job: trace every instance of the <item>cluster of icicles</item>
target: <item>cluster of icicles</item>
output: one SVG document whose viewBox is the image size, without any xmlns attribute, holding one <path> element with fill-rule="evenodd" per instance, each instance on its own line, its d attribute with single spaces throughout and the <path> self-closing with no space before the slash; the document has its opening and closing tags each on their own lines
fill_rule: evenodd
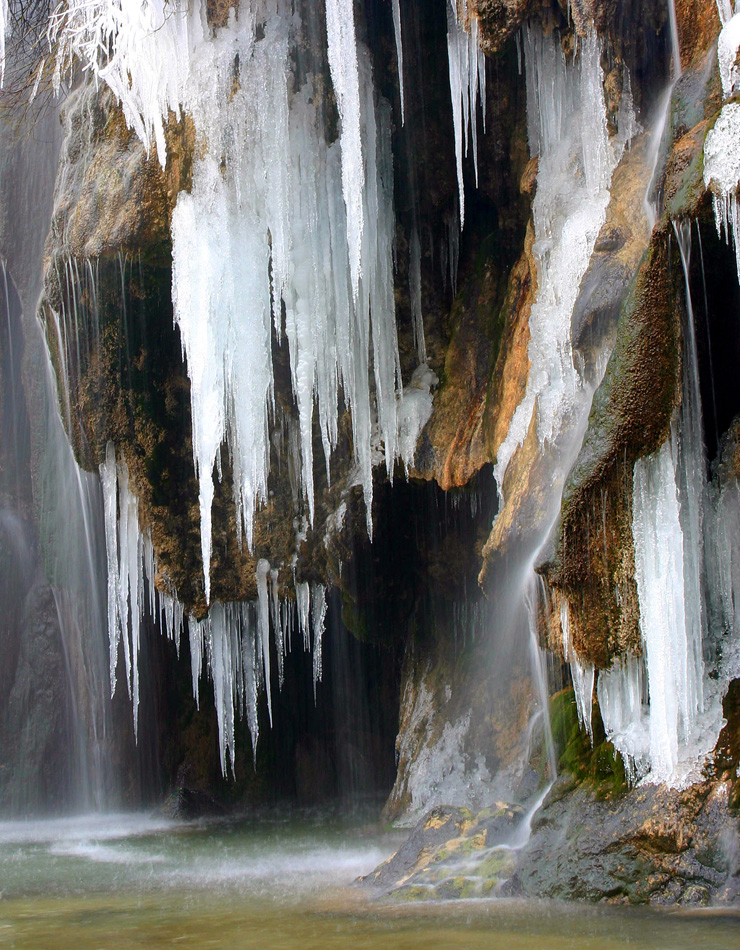
<svg viewBox="0 0 740 950">
<path fill-rule="evenodd" d="M 620 658 L 610 670 L 598 670 L 580 659 L 572 645 L 568 601 L 559 599 L 564 658 L 570 663 L 579 717 L 590 734 L 594 687 L 607 735 L 622 755 L 631 778 L 678 784 L 690 781 L 716 742 L 722 723 L 722 699 L 729 682 L 740 670 L 737 645 L 740 598 L 739 550 L 733 535 L 740 520 L 740 500 L 736 483 L 708 486 L 691 298 L 688 280 L 691 234 L 688 224 L 674 227 L 686 277 L 682 404 L 668 439 L 658 452 L 635 462 L 632 524 L 643 655 Z M 495 472 L 502 498 L 507 467 L 526 437 L 534 416 L 541 450 L 556 454 L 561 475 L 569 469 L 581 442 L 582 425 L 609 354 L 603 354 L 596 377 L 588 385 L 574 365 L 570 319 L 581 282 L 606 215 L 611 176 L 629 139 L 637 132 L 627 85 L 623 93 L 616 137 L 609 138 L 604 103 L 600 44 L 593 34 L 585 36 L 575 61 L 567 64 L 557 39 L 528 28 L 524 33 L 530 149 L 539 156 L 537 191 L 533 209 L 539 292 L 530 317 L 529 376 L 527 390 L 499 452 Z M 707 137 L 705 175 L 724 190 L 715 201 L 719 227 L 737 219 L 737 188 L 740 175 L 739 127 L 731 114 Z M 740 45 L 740 16 L 728 19 L 720 41 L 720 66 L 726 96 L 734 89 L 735 56 Z"/>
<path fill-rule="evenodd" d="M 298 413 L 300 493 L 311 521 L 314 517 L 313 430 L 317 414 L 328 476 L 342 402 L 351 412 L 355 470 L 350 481 L 362 486 L 371 533 L 372 467 L 382 457 L 391 476 L 396 459 L 411 467 L 419 434 L 431 413 L 434 376 L 426 366 L 421 307 L 419 238 L 412 234 L 411 289 L 419 367 L 405 392 L 402 388 L 394 305 L 395 226 L 390 105 L 375 94 L 369 53 L 357 39 L 353 0 L 325 0 L 327 57 L 339 119 L 337 140 L 327 143 L 324 97 L 312 72 L 300 73 L 294 51 L 303 24 L 293 0 L 251 0 L 230 11 L 227 24 L 215 30 L 208 25 L 203 0 L 67 0 L 52 14 L 48 36 L 55 50 L 55 88 L 77 63 L 116 94 L 128 124 L 166 167 L 168 113 L 192 118 L 199 142 L 190 192 L 180 192 L 172 218 L 174 311 L 191 385 L 194 462 L 198 479 L 202 554 L 206 600 L 210 603 L 211 511 L 223 447 L 227 446 L 232 467 L 237 531 L 251 549 L 255 511 L 267 501 L 271 419 L 275 416 L 272 338 L 289 349 L 292 389 Z M 280 675 L 293 612 L 307 644 L 312 615 L 315 680 L 320 676 L 324 591 L 296 584 L 296 607 L 277 603 L 277 572 L 262 560 L 258 563 L 258 604 L 212 605 L 206 622 L 189 621 L 195 693 L 204 649 L 215 687 L 223 769 L 228 749 L 233 761 L 234 705 L 246 710 L 255 746 L 257 737 L 256 694 L 262 683 L 270 701 L 269 615 L 272 611 Z M 150 539 L 139 531 L 137 505 L 124 462 L 111 446 L 100 472 L 105 494 L 111 679 L 114 688 L 119 641 L 123 643 L 127 679 L 137 722 L 139 628 L 143 609 L 161 613 L 168 635 L 178 643 L 184 613 L 175 596 L 154 590 L 154 554 Z M 460 194 L 460 227 L 464 212 L 462 162 L 470 135 L 476 148 L 478 101 L 484 102 L 484 61 L 477 42 L 477 22 L 464 3 L 448 0 L 448 47 Z M 403 56 L 400 5 L 394 0 L 393 12 L 403 113 Z"/>
<path fill-rule="evenodd" d="M 256 602 L 214 603 L 204 621 L 186 615 L 175 594 L 168 594 L 154 585 L 157 569 L 153 545 L 149 534 L 141 530 L 138 514 L 138 500 L 131 486 L 127 464 L 122 456 L 117 458 L 114 445 L 108 442 L 105 461 L 99 466 L 103 492 L 108 573 L 108 622 L 111 688 L 115 690 L 119 648 L 122 644 L 127 687 L 133 704 L 135 732 L 137 728 L 140 689 L 138 660 L 142 620 L 148 613 L 178 648 L 186 625 L 189 637 L 193 693 L 197 704 L 204 658 L 213 684 L 219 734 L 221 769 L 226 774 L 228 760 L 233 771 L 235 758 L 235 713 L 246 715 L 255 757 L 259 732 L 257 705 L 262 688 L 266 693 L 269 718 L 272 723 L 270 631 L 272 627 L 278 669 L 278 685 L 283 688 L 285 656 L 292 646 L 292 635 L 297 631 L 305 651 L 312 650 L 314 691 L 322 677 L 322 643 L 326 612 L 325 588 L 319 583 L 295 582 L 295 601 L 278 597 L 278 573 L 264 558 L 256 563 L 257 597 Z"/>
<path fill-rule="evenodd" d="M 734 101 L 725 103 L 714 125 L 706 137 L 704 147 L 704 179 L 706 186 L 712 190 L 715 216 L 718 232 L 734 245 L 736 253 L 738 277 L 740 281 L 740 245 L 738 241 L 738 230 L 740 226 L 740 210 L 738 200 L 738 189 L 740 185 L 740 103 Z M 730 0 L 716 0 L 722 28 L 717 45 L 718 61 L 724 101 L 730 98 L 740 87 L 740 69 L 737 64 L 737 57 L 740 50 L 740 9 L 736 13 Z"/>
</svg>

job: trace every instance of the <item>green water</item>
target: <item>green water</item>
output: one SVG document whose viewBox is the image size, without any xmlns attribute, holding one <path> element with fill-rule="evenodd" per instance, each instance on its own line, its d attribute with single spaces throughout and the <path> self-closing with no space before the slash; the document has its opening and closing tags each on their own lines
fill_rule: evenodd
<svg viewBox="0 0 740 950">
<path fill-rule="evenodd" d="M 0 824 L 0 947 L 27 950 L 123 950 L 127 948 L 229 948 L 379 950 L 383 948 L 495 948 L 499 950 L 609 950 L 628 947 L 649 950 L 739 950 L 740 918 L 730 915 L 663 913 L 539 902 L 493 901 L 440 903 L 406 907 L 391 907 L 350 884 L 357 876 L 368 872 L 394 850 L 400 838 L 340 822 L 257 820 L 225 824 L 177 824 L 140 817 L 110 816 L 51 822 Z"/>
</svg>

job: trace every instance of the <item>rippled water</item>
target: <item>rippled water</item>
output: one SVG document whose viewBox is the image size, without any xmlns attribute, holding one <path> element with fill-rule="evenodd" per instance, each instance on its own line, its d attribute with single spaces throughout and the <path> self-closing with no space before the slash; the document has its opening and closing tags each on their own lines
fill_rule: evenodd
<svg viewBox="0 0 740 950">
<path fill-rule="evenodd" d="M 400 838 L 340 822 L 320 822 L 303 816 L 300 822 L 267 819 L 222 823 L 176 823 L 143 816 L 96 816 L 48 822 L 0 823 L 0 946 L 25 950 L 122 950 L 126 948 L 280 948 L 376 950 L 383 948 L 495 948 L 501 950 L 610 950 L 614 948 L 739 950 L 740 917 L 730 915 L 650 913 L 639 910 L 514 901 L 455 902 L 396 907 L 371 899 L 365 891 L 349 885 L 392 853 Z"/>
</svg>

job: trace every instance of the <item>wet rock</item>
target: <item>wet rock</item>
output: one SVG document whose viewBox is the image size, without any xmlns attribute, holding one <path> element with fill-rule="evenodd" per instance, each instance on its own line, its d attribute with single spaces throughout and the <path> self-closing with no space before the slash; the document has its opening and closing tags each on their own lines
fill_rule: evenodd
<svg viewBox="0 0 740 950">
<path fill-rule="evenodd" d="M 573 643 L 580 657 L 602 668 L 609 667 L 614 656 L 627 651 L 639 654 L 640 642 L 631 522 L 632 470 L 634 459 L 657 449 L 667 437 L 672 412 L 680 396 L 680 322 L 678 309 L 672 305 L 680 291 L 669 268 L 668 233 L 656 229 L 635 281 L 621 311 L 614 348 L 603 381 L 595 395 L 583 444 L 563 490 L 560 521 L 553 560 L 537 568 L 551 584 L 565 592 L 572 609 L 571 628 Z M 593 533 L 584 528 L 589 523 L 600 526 Z"/>
<path fill-rule="evenodd" d="M 204 791 L 184 786 L 179 786 L 170 792 L 159 810 L 165 817 L 174 820 L 183 820 L 187 821 L 207 817 L 212 817 L 224 814 L 224 808 L 210 795 Z"/>
<path fill-rule="evenodd" d="M 508 878 L 514 863 L 513 851 L 496 846 L 510 837 L 522 817 L 522 808 L 501 802 L 474 815 L 469 809 L 439 806 L 430 811 L 420 820 L 398 852 L 371 874 L 360 880 L 390 894 L 394 900 L 403 902 L 427 899 L 445 899 L 490 895 L 499 884 Z"/>
<path fill-rule="evenodd" d="M 599 802 L 583 786 L 547 800 L 533 825 L 532 837 L 517 863 L 516 874 L 526 894 L 570 899 L 611 900 L 620 896 L 634 903 L 702 903 L 728 900 L 727 874 L 706 863 L 706 853 L 695 839 L 699 823 L 706 830 L 702 833 L 718 844 L 733 823 L 726 806 L 717 801 L 709 806 L 709 786 L 683 792 L 660 786 L 639 787 L 611 802 Z"/>
<path fill-rule="evenodd" d="M 480 37 L 481 45 L 487 55 L 492 56 L 499 52 L 518 30 L 535 4 L 532 0 L 473 0 L 471 7 L 478 17 L 480 22 Z"/>
<path fill-rule="evenodd" d="M 644 195 L 651 174 L 647 161 L 648 144 L 645 136 L 640 136 L 631 146 L 613 176 L 606 218 L 596 242 L 593 254 L 583 278 L 571 319 L 571 333 L 574 347 L 586 362 L 586 374 L 590 376 L 596 372 L 593 354 L 613 344 L 620 310 L 648 244 L 649 228 L 644 205 Z"/>
</svg>

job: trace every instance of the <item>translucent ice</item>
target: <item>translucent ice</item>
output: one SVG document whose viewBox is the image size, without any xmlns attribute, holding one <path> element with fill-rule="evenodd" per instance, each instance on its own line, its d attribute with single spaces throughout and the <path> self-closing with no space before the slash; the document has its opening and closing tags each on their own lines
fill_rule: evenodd
<svg viewBox="0 0 740 950">
<path fill-rule="evenodd" d="M 538 277 L 538 295 L 530 314 L 529 374 L 526 395 L 515 411 L 507 436 L 498 451 L 495 472 L 501 494 L 507 466 L 528 431 L 535 412 L 539 443 L 553 443 L 584 407 L 583 384 L 574 365 L 571 338 L 571 316 L 581 282 L 606 214 L 612 173 L 621 156 L 625 142 L 625 135 L 609 140 L 601 63 L 601 43 L 592 31 L 583 38 L 576 61 L 567 63 L 556 34 L 548 37 L 531 26 L 524 33 L 526 67 L 528 132 L 531 153 L 539 155 L 537 190 L 533 205 L 535 236 L 534 252 Z"/>
<path fill-rule="evenodd" d="M 463 160 L 468 152 L 468 142 L 472 137 L 472 144 L 476 183 L 478 178 L 477 133 L 477 106 L 480 99 L 485 125 L 485 58 L 478 41 L 478 19 L 468 9 L 467 0 L 463 0 L 461 19 L 458 10 L 458 0 L 448 0 L 447 13 L 447 39 L 449 76 L 453 115 L 456 160 L 460 213 L 460 229 L 464 226 L 465 210 L 463 171 Z"/>
</svg>

